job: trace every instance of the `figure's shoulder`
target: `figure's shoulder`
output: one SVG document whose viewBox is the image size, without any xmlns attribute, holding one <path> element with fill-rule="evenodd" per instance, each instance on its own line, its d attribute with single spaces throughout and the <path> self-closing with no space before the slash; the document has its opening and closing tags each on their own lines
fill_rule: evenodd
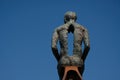
<svg viewBox="0 0 120 80">
<path fill-rule="evenodd" d="M 81 25 L 82 24 L 75 23 L 76 28 L 83 30 L 83 31 L 86 30 L 85 26 Z"/>
<path fill-rule="evenodd" d="M 54 30 L 58 31 L 62 31 L 61 30 L 67 29 L 66 24 L 64 24 L 59 26 Z"/>
</svg>

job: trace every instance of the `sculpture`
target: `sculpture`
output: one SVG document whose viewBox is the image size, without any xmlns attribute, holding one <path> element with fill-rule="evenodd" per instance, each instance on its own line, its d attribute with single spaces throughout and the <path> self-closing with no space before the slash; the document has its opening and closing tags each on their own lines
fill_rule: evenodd
<svg viewBox="0 0 120 80">
<path fill-rule="evenodd" d="M 52 39 L 52 43 L 51 45 L 52 51 L 58 63 L 57 70 L 58 68 L 58 72 L 60 79 L 61 80 L 63 80 L 64 75 L 65 71 L 65 68 L 63 67 L 68 66 L 77 66 L 78 68 L 78 72 L 79 70 L 80 75 L 82 75 L 84 70 L 84 63 L 90 48 L 90 43 L 87 29 L 85 28 L 81 25 L 76 22 L 77 18 L 76 13 L 71 11 L 69 11 L 65 13 L 64 18 L 64 24 L 56 28 L 53 33 Z M 73 55 L 71 56 L 68 55 L 68 35 L 71 31 L 72 32 L 74 36 L 73 51 Z M 58 40 L 60 44 L 60 54 L 57 47 L 57 46 Z M 82 52 L 82 46 L 81 48 L 82 42 L 84 42 L 84 49 Z M 75 79 L 77 80 L 78 80 L 80 79 Z M 74 79 L 70 79 L 73 80 L 74 80 Z M 66 78 L 65 80 L 67 80 Z"/>
</svg>

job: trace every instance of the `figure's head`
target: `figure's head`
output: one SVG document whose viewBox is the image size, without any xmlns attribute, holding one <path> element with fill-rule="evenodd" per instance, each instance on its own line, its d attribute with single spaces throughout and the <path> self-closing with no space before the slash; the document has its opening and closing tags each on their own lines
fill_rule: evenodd
<svg viewBox="0 0 120 80">
<path fill-rule="evenodd" d="M 65 13 L 64 18 L 64 23 L 66 23 L 70 21 L 71 20 L 73 20 L 75 22 L 77 18 L 76 13 L 71 11 L 69 11 Z"/>
</svg>

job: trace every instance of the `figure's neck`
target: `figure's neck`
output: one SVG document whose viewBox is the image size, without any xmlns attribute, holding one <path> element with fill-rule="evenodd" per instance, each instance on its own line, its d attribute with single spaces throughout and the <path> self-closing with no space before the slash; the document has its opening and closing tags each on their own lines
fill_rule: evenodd
<svg viewBox="0 0 120 80">
<path fill-rule="evenodd" d="M 73 34 L 74 30 L 74 26 L 71 24 L 68 29 L 69 34 L 71 31 Z"/>
</svg>

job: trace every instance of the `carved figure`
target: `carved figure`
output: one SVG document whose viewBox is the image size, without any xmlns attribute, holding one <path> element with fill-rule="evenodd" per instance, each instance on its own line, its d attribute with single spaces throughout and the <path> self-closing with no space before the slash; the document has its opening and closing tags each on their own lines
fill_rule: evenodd
<svg viewBox="0 0 120 80">
<path fill-rule="evenodd" d="M 64 18 L 64 24 L 56 28 L 53 33 L 52 39 L 52 43 L 51 45 L 52 51 L 58 63 L 58 72 L 60 79 L 61 80 L 62 80 L 64 70 L 63 72 L 62 68 L 64 66 L 78 66 L 79 69 L 78 69 L 81 75 L 82 75 L 82 74 L 84 70 L 84 63 L 90 48 L 90 44 L 89 39 L 88 32 L 86 28 L 76 22 L 77 18 L 76 13 L 71 11 L 69 11 L 65 13 Z M 73 55 L 71 56 L 69 56 L 68 51 L 68 35 L 71 31 L 72 32 L 74 36 L 73 47 Z M 59 52 L 57 46 L 58 40 L 60 44 L 60 48 L 61 48 Z M 84 50 L 82 50 L 82 43 L 84 43 Z"/>
</svg>

